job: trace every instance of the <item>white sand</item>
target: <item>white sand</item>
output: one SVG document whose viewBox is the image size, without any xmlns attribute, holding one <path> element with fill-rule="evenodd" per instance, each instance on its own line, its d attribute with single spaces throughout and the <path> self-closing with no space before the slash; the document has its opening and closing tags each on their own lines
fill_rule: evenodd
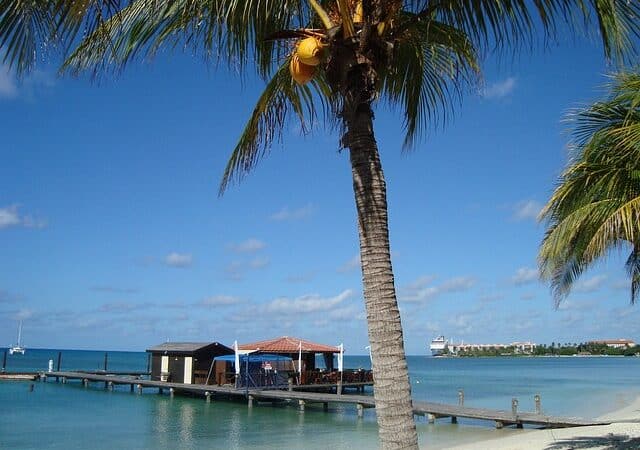
<svg viewBox="0 0 640 450">
<path fill-rule="evenodd" d="M 523 430 L 506 437 L 479 442 L 450 448 L 453 450 L 567 450 L 574 449 L 605 450 L 622 449 L 627 450 L 640 449 L 640 396 L 632 404 L 614 412 L 601 416 L 599 420 L 615 422 L 610 425 L 539 430 Z"/>
</svg>

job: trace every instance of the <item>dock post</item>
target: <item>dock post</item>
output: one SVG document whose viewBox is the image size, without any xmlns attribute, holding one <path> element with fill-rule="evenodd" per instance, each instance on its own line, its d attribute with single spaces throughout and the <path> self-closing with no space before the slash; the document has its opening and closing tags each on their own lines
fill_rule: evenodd
<svg viewBox="0 0 640 450">
<path fill-rule="evenodd" d="M 364 412 L 364 408 L 363 404 L 359 403 L 356 405 L 357 409 L 357 417 L 359 418 L 363 418 Z"/>
<path fill-rule="evenodd" d="M 56 371 L 59 372 L 61 367 L 61 364 L 62 352 L 58 352 L 57 364 L 57 368 Z M 56 382 L 60 381 L 59 380 L 59 379 L 56 375 Z"/>
<path fill-rule="evenodd" d="M 517 416 L 517 412 L 518 402 L 517 398 L 512 398 L 512 413 L 514 417 Z"/>
<path fill-rule="evenodd" d="M 305 401 L 303 400 L 298 400 L 299 408 L 300 411 L 303 412 L 305 411 Z"/>
<path fill-rule="evenodd" d="M 82 383 L 85 388 L 88 387 L 89 381 L 88 379 L 84 378 L 82 379 Z M 63 377 L 63 383 L 66 383 L 66 377 Z"/>
<path fill-rule="evenodd" d="M 109 391 L 113 391 L 113 388 L 114 386 L 112 381 L 110 381 L 107 383 L 107 387 Z"/>
<path fill-rule="evenodd" d="M 254 397 L 251 395 L 249 395 L 248 398 L 248 407 L 251 408 L 253 407 Z"/>
<path fill-rule="evenodd" d="M 67 380 L 67 377 L 62 377 L 62 384 L 66 384 Z"/>
<path fill-rule="evenodd" d="M 175 392 L 174 388 L 170 388 L 169 391 L 170 397 L 173 398 L 174 396 L 174 392 Z"/>
<path fill-rule="evenodd" d="M 495 424 L 496 429 L 502 429 L 504 427 L 504 423 L 500 421 L 496 421 Z"/>
<path fill-rule="evenodd" d="M 428 413 L 426 414 L 428 423 L 432 424 L 435 423 L 436 416 L 434 414 Z"/>
<path fill-rule="evenodd" d="M 211 402 L 211 393 L 208 391 L 206 391 L 205 394 L 206 402 L 209 403 Z"/>
<path fill-rule="evenodd" d="M 534 397 L 535 409 L 535 413 L 537 414 L 541 414 L 541 398 L 539 394 L 536 394 Z"/>
<path fill-rule="evenodd" d="M 2 366 L 2 372 L 5 372 L 6 368 L 7 355 L 7 351 L 4 351 L 3 361 Z"/>
<path fill-rule="evenodd" d="M 138 394 L 142 394 L 143 390 L 143 388 L 142 384 L 136 384 L 137 388 Z"/>
<path fill-rule="evenodd" d="M 463 389 L 459 389 L 458 392 L 458 405 L 462 407 L 463 405 L 464 407 L 464 393 Z"/>
<path fill-rule="evenodd" d="M 293 391 L 293 378 L 289 377 L 291 378 L 288 378 L 288 391 Z"/>
<path fill-rule="evenodd" d="M 342 381 L 340 378 L 337 382 L 336 392 L 337 390 L 337 395 L 342 395 L 343 391 Z"/>
</svg>

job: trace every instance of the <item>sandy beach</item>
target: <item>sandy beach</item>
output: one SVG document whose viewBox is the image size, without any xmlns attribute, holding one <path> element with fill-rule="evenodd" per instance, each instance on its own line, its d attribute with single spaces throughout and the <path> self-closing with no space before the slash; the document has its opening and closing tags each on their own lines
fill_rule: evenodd
<svg viewBox="0 0 640 450">
<path fill-rule="evenodd" d="M 640 449 L 640 397 L 637 397 L 631 404 L 613 412 L 598 417 L 599 420 L 611 421 L 611 425 L 539 430 L 524 430 L 508 436 L 460 446 L 452 447 L 452 450 L 547 450 L 570 450 L 574 449 L 605 450 L 625 450 Z"/>
</svg>

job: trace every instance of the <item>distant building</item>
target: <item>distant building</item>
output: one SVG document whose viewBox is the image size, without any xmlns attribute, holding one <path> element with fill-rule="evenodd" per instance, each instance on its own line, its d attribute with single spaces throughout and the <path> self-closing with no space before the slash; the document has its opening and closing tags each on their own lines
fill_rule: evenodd
<svg viewBox="0 0 640 450">
<path fill-rule="evenodd" d="M 537 344 L 532 342 L 526 341 L 528 342 L 515 342 L 507 344 L 500 343 L 492 344 L 486 344 L 460 343 L 456 344 L 452 343 L 448 343 L 448 348 L 451 353 L 456 354 L 460 352 L 473 351 L 503 350 L 503 349 L 513 348 L 516 353 L 528 354 L 533 352 L 537 346 Z"/>
<path fill-rule="evenodd" d="M 603 344 L 609 347 L 614 348 L 628 348 L 636 346 L 636 344 L 634 341 L 626 339 L 616 339 L 612 340 L 599 340 L 589 341 L 588 344 L 598 344 L 602 345 Z"/>
</svg>

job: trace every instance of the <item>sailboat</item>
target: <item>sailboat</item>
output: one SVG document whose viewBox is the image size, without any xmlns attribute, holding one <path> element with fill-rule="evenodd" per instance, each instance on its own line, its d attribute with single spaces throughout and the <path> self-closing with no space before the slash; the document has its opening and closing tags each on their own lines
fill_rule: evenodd
<svg viewBox="0 0 640 450">
<path fill-rule="evenodd" d="M 17 343 L 13 346 L 9 348 L 9 351 L 10 355 L 16 354 L 20 354 L 24 355 L 26 350 L 26 348 L 21 345 L 22 320 L 21 322 L 20 320 L 18 328 Z"/>
</svg>

